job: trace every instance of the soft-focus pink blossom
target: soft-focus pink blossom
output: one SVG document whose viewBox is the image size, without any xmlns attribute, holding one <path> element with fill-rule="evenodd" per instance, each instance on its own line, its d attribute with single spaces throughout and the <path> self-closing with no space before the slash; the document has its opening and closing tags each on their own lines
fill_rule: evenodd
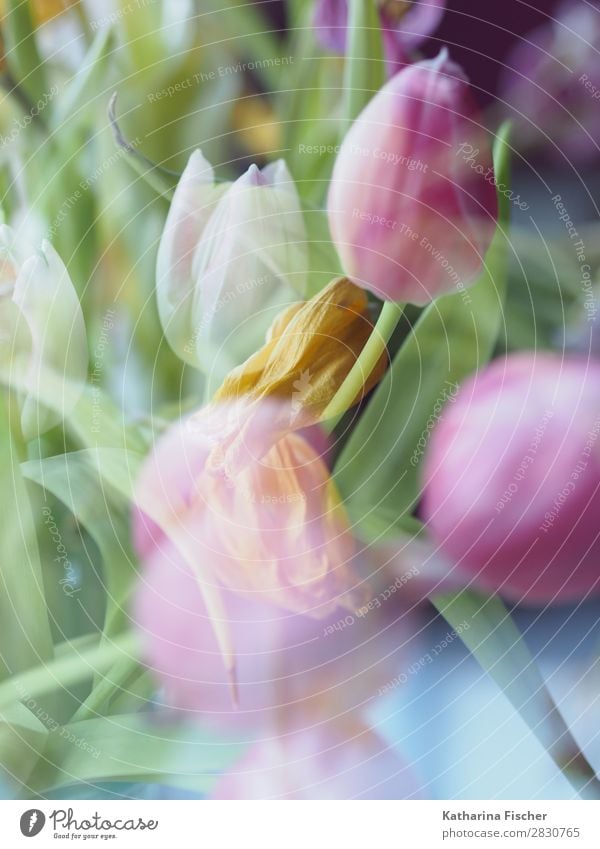
<svg viewBox="0 0 600 849">
<path fill-rule="evenodd" d="M 599 153 L 600 123 L 600 54 L 598 47 L 600 40 L 600 8 L 591 4 L 570 0 L 560 4 L 546 22 L 532 32 L 526 34 L 506 59 L 500 87 L 500 97 L 511 110 L 519 126 L 515 136 L 519 144 L 542 146 L 548 153 L 582 162 L 597 157 Z"/>
<path fill-rule="evenodd" d="M 600 594 L 600 395 L 600 364 L 579 359 L 564 360 L 558 355 L 543 353 L 521 353 L 497 361 L 463 385 L 453 405 L 448 405 L 433 434 L 426 460 L 423 512 L 431 532 L 444 553 L 469 575 L 475 586 L 500 593 L 512 600 L 539 603 L 581 600 L 589 594 Z"/>
<path fill-rule="evenodd" d="M 433 33 L 441 21 L 446 7 L 446 0 L 430 0 L 426 2 L 398 0 L 379 0 L 380 17 L 385 54 L 392 72 L 396 64 L 407 62 L 412 52 L 427 38 Z M 348 0 L 317 0 L 314 15 L 314 25 L 316 36 L 326 49 L 343 55 L 346 50 L 348 15 Z"/>
<path fill-rule="evenodd" d="M 424 304 L 442 294 L 464 289 L 477 278 L 496 227 L 497 204 L 490 144 L 481 128 L 479 113 L 464 74 L 443 49 L 437 59 L 424 61 L 402 70 L 381 89 L 355 121 L 346 136 L 336 160 L 328 197 L 328 213 L 331 232 L 346 276 L 384 299 Z"/>
<path fill-rule="evenodd" d="M 393 678 L 415 633 L 414 617 L 402 608 L 400 592 L 359 614 L 337 611 L 321 621 L 274 606 L 268 597 L 257 592 L 250 596 L 223 590 L 224 623 L 231 634 L 236 661 L 237 705 L 232 701 L 231 684 L 198 579 L 166 536 L 145 560 L 134 608 L 134 619 L 143 639 L 145 660 L 163 684 L 166 704 L 202 715 L 211 725 L 270 731 L 308 721 L 342 720 L 346 715 L 364 711 L 381 686 Z"/>
<path fill-rule="evenodd" d="M 255 454 L 253 445 L 245 445 L 243 462 L 237 456 L 235 474 L 231 474 L 231 464 L 225 464 L 226 472 L 208 466 L 207 460 L 219 447 L 233 422 L 224 405 L 212 410 L 205 422 L 201 417 L 191 418 L 173 427 L 157 444 L 139 478 L 134 533 L 137 550 L 145 558 L 159 542 L 164 528 L 182 551 L 193 552 L 194 559 L 207 566 L 217 582 L 233 590 L 267 599 L 290 610 L 322 618 L 341 605 L 351 610 L 364 599 L 364 589 L 353 572 L 354 543 L 346 515 L 326 465 L 307 440 L 292 432 L 269 447 L 258 441 L 259 451 Z M 255 421 L 264 438 L 267 419 L 263 416 Z"/>
<path fill-rule="evenodd" d="M 397 754 L 380 740 L 373 731 L 356 724 L 339 723 L 305 728 L 257 743 L 249 749 L 246 755 L 219 780 L 212 794 L 214 799 L 325 799 L 334 800 L 357 799 L 400 799 L 418 797 L 414 777 Z"/>
</svg>

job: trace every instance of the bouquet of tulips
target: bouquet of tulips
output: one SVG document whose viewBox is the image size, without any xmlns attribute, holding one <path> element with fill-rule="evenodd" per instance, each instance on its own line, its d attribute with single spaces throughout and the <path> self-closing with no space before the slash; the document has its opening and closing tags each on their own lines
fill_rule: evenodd
<svg viewBox="0 0 600 849">
<path fill-rule="evenodd" d="M 419 730 L 400 702 L 427 666 L 440 680 L 470 653 L 568 788 L 560 792 L 598 798 L 600 784 L 525 636 L 519 611 L 574 610 L 600 594 L 600 366 L 593 356 L 595 257 L 561 193 L 549 194 L 561 230 L 544 255 L 531 232 L 528 196 L 511 177 L 511 165 L 535 156 L 533 135 L 496 105 L 491 109 L 446 46 L 431 44 L 448 4 L 355 0 L 288 0 L 285 30 L 269 15 L 277 4 L 168 2 L 50 3 L 5 0 L 2 24 L 1 197 L 0 473 L 4 492 L 0 576 L 0 786 L 6 798 L 193 796 L 205 798 L 420 798 L 435 792 L 406 739 Z M 553 267 L 555 288 L 542 278 Z"/>
</svg>

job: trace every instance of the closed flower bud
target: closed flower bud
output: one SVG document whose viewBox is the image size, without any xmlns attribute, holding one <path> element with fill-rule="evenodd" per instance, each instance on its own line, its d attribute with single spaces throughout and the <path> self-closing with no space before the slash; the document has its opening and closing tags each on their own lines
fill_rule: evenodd
<svg viewBox="0 0 600 849">
<path fill-rule="evenodd" d="M 242 362 L 262 344 L 267 329 L 278 312 L 304 294 L 308 267 L 306 237 L 300 203 L 293 181 L 282 160 L 260 170 L 254 165 L 233 184 L 215 184 L 213 169 L 197 150 L 192 156 L 176 190 L 160 245 L 157 263 L 157 292 L 159 311 L 166 337 L 177 354 L 187 362 L 213 374 L 213 379 L 219 380 L 233 367 Z"/>
<path fill-rule="evenodd" d="M 79 301 L 66 268 L 57 253 L 48 242 L 44 242 L 37 252 L 22 243 L 8 226 L 1 226 L 0 231 L 0 317 L 2 370 L 7 380 L 18 390 L 22 399 L 22 429 L 26 439 L 34 438 L 58 422 L 60 416 L 44 407 L 41 400 L 45 393 L 45 383 L 48 375 L 69 384 L 69 389 L 65 390 L 62 414 L 66 414 L 74 399 L 73 390 L 83 386 L 86 378 L 88 361 L 85 325 Z"/>
<path fill-rule="evenodd" d="M 497 204 L 490 144 L 481 130 L 477 108 L 462 70 L 448 58 L 446 49 L 434 60 L 424 61 L 402 70 L 379 91 L 349 129 L 336 160 L 327 201 L 331 233 L 346 274 L 358 285 L 371 290 L 380 298 L 422 305 L 443 294 L 460 290 L 476 281 L 495 230 Z"/>
<path fill-rule="evenodd" d="M 424 514 L 430 530 L 442 551 L 482 589 L 502 594 L 510 600 L 537 603 L 579 601 L 591 594 L 600 595 L 600 407 L 599 402 L 600 364 L 548 354 L 516 354 L 499 360 L 464 384 L 454 402 L 448 406 L 434 432 L 426 460 Z"/>
</svg>

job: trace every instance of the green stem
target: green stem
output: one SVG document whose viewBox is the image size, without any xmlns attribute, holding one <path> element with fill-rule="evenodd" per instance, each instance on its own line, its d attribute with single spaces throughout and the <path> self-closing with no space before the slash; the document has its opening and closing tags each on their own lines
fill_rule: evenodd
<svg viewBox="0 0 600 849">
<path fill-rule="evenodd" d="M 398 323 L 404 309 L 403 305 L 395 302 L 385 301 L 377 322 L 364 348 L 340 387 L 323 413 L 322 421 L 326 422 L 325 428 L 329 433 L 334 429 L 340 419 L 360 395 L 368 378 L 386 350 L 388 342 Z"/>
<path fill-rule="evenodd" d="M 0 685 L 0 709 L 22 698 L 25 692 L 29 698 L 36 698 L 59 688 L 68 688 L 87 678 L 92 677 L 96 672 L 110 668 L 125 655 L 138 655 L 139 648 L 137 635 L 131 632 L 125 634 L 111 643 L 89 648 L 75 656 L 60 657 L 15 676 Z"/>
<path fill-rule="evenodd" d="M 457 593 L 439 594 L 430 597 L 431 602 L 451 626 L 483 668 L 493 679 L 579 795 L 585 798 L 600 799 L 600 782 L 593 768 L 580 748 L 562 716 L 518 629 L 503 602 L 495 596 L 487 598 L 465 590 Z"/>
<path fill-rule="evenodd" d="M 383 55 L 383 46 L 378 9 L 376 3 L 363 0 L 350 0 L 348 16 L 347 43 L 344 76 L 344 100 L 342 137 L 355 119 L 369 102 L 374 93 L 379 90 L 385 80 L 385 65 Z"/>
<path fill-rule="evenodd" d="M 117 691 L 122 691 L 124 683 L 130 679 L 132 672 L 140 667 L 139 661 L 136 656 L 131 657 L 124 657 L 116 663 L 110 675 L 105 675 L 91 692 L 87 698 L 80 706 L 73 716 L 71 722 L 94 718 L 100 714 L 105 705 Z"/>
</svg>

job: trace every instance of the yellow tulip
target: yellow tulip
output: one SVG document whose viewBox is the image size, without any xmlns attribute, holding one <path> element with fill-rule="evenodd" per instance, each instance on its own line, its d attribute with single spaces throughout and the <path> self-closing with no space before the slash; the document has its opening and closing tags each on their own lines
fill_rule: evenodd
<svg viewBox="0 0 600 849">
<path fill-rule="evenodd" d="M 293 304 L 276 319 L 268 334 L 266 344 L 243 364 L 231 371 L 214 397 L 215 402 L 244 399 L 257 401 L 268 398 L 275 398 L 289 404 L 291 414 L 299 428 L 317 423 L 357 359 L 374 328 L 368 312 L 368 300 L 366 292 L 345 278 L 337 278 L 307 302 Z M 367 376 L 361 392 L 354 399 L 351 406 L 359 402 L 380 380 L 386 367 L 387 357 L 383 355 L 375 369 Z"/>
<path fill-rule="evenodd" d="M 292 305 L 277 318 L 269 331 L 265 345 L 240 366 L 231 371 L 214 397 L 211 405 L 198 414 L 203 421 L 212 408 L 228 406 L 232 411 L 230 426 L 222 427 L 217 446 L 213 450 L 207 465 L 214 471 L 220 470 L 232 478 L 241 472 L 253 456 L 259 456 L 267 447 L 266 440 L 273 442 L 291 432 L 318 423 L 327 407 L 355 363 L 374 329 L 368 313 L 368 299 L 365 292 L 345 278 L 337 278 L 307 302 Z M 362 383 L 362 388 L 347 407 L 357 404 L 380 380 L 386 368 L 387 358 L 385 352 Z"/>
</svg>

